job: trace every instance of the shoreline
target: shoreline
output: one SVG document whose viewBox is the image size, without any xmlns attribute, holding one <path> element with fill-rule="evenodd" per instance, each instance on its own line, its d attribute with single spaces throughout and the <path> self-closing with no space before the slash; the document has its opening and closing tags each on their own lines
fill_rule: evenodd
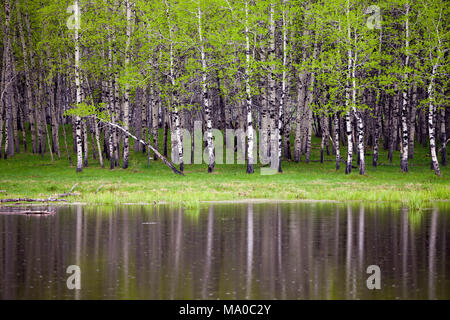
<svg viewBox="0 0 450 320">
<path fill-rule="evenodd" d="M 387 204 L 397 205 L 401 204 L 406 205 L 406 203 L 401 201 L 377 200 L 351 200 L 303 199 L 297 199 L 293 200 L 285 199 L 272 199 L 268 198 L 262 199 L 257 199 L 247 198 L 249 199 L 225 200 L 200 200 L 187 202 L 183 201 L 172 202 L 166 201 L 156 201 L 152 203 L 146 202 L 119 202 L 115 203 L 79 202 L 75 201 L 59 202 L 28 202 L 18 202 L 0 203 L 0 207 L 13 207 L 32 206 L 36 207 L 49 206 L 61 207 L 66 206 L 135 206 L 178 206 L 183 205 L 196 203 L 200 205 L 222 205 L 245 204 L 289 204 L 312 203 L 347 204 L 352 203 L 373 204 L 377 203 L 386 205 Z M 445 204 L 450 203 L 450 199 L 439 199 L 437 200 L 423 200 L 423 203 L 428 204 Z"/>
<path fill-rule="evenodd" d="M 69 167 L 64 159 L 51 162 L 53 166 L 39 166 L 50 162 L 29 155 L 19 154 L 15 158 L 0 162 L 0 199 L 53 199 L 66 200 L 58 205 L 78 204 L 91 205 L 121 205 L 125 204 L 166 205 L 182 205 L 186 207 L 197 207 L 201 204 L 216 203 L 230 204 L 248 202 L 258 203 L 277 202 L 360 202 L 373 203 L 377 202 L 405 204 L 409 207 L 420 208 L 426 203 L 450 201 L 450 166 L 442 167 L 442 177 L 437 177 L 430 171 L 427 159 L 417 160 L 415 166 L 406 174 L 392 166 L 381 166 L 361 177 L 357 172 L 346 175 L 343 170 L 336 171 L 333 163 L 325 163 L 283 162 L 283 173 L 269 176 L 257 174 L 247 175 L 241 165 L 230 166 L 222 165 L 216 167 L 214 174 L 207 174 L 207 165 L 191 165 L 185 168 L 185 177 L 175 175 L 160 162 L 155 162 L 149 167 L 145 164 L 146 158 L 142 155 L 141 161 L 131 161 L 129 169 L 103 169 L 96 163 L 92 163 L 80 173 Z M 12 205 L 12 201 L 1 205 Z"/>
</svg>

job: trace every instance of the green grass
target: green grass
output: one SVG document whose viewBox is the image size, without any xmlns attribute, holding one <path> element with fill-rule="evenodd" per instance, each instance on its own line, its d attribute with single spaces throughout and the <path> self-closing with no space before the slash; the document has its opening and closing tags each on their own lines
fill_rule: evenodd
<svg viewBox="0 0 450 320">
<path fill-rule="evenodd" d="M 315 200 L 340 200 L 385 201 L 402 203 L 415 210 L 420 209 L 425 201 L 450 200 L 450 167 L 441 167 L 442 177 L 437 177 L 430 169 L 427 149 L 416 145 L 415 159 L 409 173 L 402 173 L 399 167 L 399 153 L 395 152 L 393 165 L 387 159 L 386 152 L 382 150 L 379 158 L 380 166 L 374 170 L 371 166 L 371 149 L 367 153 L 367 175 L 359 176 L 357 168 L 349 175 L 345 175 L 345 168 L 335 171 L 334 155 L 325 156 L 326 162 L 322 164 L 318 162 L 305 163 L 283 162 L 283 173 L 269 176 L 260 175 L 260 165 L 255 165 L 255 174 L 251 175 L 245 174 L 245 165 L 217 165 L 214 174 L 208 174 L 206 165 L 185 165 L 185 176 L 177 176 L 160 161 L 152 161 L 148 168 L 145 155 L 131 151 L 129 169 L 125 170 L 118 168 L 112 170 L 100 168 L 98 161 L 94 161 L 90 152 L 89 166 L 78 174 L 70 167 L 62 149 L 62 159 L 51 162 L 48 152 L 44 157 L 22 152 L 7 160 L 0 159 L 0 189 L 8 193 L 0 193 L 0 198 L 13 198 L 26 196 L 30 198 L 46 198 L 69 191 L 74 184 L 79 183 L 74 191 L 79 195 L 67 197 L 69 202 L 80 202 L 93 204 L 146 203 L 164 203 L 181 204 L 196 211 L 201 201 L 256 199 L 298 200 L 302 199 Z M 319 150 L 320 141 L 314 138 L 311 160 L 320 159 Z M 96 194 L 96 190 L 103 185 L 102 189 Z M 68 139 L 70 143 L 70 129 Z"/>
</svg>

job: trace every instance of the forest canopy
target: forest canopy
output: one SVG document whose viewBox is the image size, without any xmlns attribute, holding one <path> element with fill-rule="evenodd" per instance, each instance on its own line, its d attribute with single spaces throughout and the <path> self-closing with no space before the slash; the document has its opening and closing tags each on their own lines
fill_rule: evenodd
<svg viewBox="0 0 450 320">
<path fill-rule="evenodd" d="M 129 167 L 130 147 L 136 152 L 148 153 L 148 157 L 160 158 L 176 172 L 182 172 L 191 159 L 186 159 L 186 146 L 191 144 L 184 132 L 194 133 L 195 122 L 200 120 L 205 136 L 206 160 L 209 172 L 213 172 L 217 161 L 215 145 L 222 137 L 216 133 L 242 129 L 246 134 L 236 141 L 223 141 L 228 145 L 245 150 L 246 173 L 253 173 L 257 159 L 273 159 L 271 166 L 282 172 L 282 160 L 311 161 L 311 142 L 313 135 L 321 139 L 321 162 L 325 152 L 336 155 L 336 170 L 343 161 L 346 174 L 351 173 L 355 155 L 360 174 L 366 174 L 366 157 L 370 150 L 374 168 L 378 163 L 379 148 L 387 149 L 390 162 L 399 161 L 401 170 L 408 172 L 408 163 L 414 158 L 414 145 L 418 143 L 429 148 L 431 167 L 438 176 L 447 159 L 449 53 L 448 6 L 443 0 L 416 1 L 412 0 L 378 1 L 333 0 L 317 1 L 280 0 L 69 0 L 4 0 L 0 9 L 1 30 L 0 45 L 1 64 L 0 101 L 0 154 L 5 158 L 14 156 L 22 148 L 37 154 L 50 153 L 52 157 L 70 157 L 66 139 L 72 137 L 78 172 L 87 165 L 89 152 L 96 154 L 102 166 L 107 159 L 110 167 Z M 393 159 L 393 150 L 400 150 L 400 159 Z M 163 148 L 157 144 L 163 134 Z M 59 141 L 62 129 L 64 142 Z M 179 163 L 179 171 L 172 163 Z M 171 161 L 167 160 L 170 148 Z"/>
</svg>

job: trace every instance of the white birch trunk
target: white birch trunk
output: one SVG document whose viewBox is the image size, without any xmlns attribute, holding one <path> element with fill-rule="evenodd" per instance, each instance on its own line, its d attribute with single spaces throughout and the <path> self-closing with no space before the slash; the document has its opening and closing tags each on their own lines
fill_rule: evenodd
<svg viewBox="0 0 450 320">
<path fill-rule="evenodd" d="M 356 108 L 356 96 L 357 92 L 356 83 L 356 69 L 357 55 L 356 51 L 353 59 L 352 76 L 352 106 L 355 117 L 357 122 L 358 148 L 357 149 L 359 153 L 359 166 L 360 168 L 359 173 L 364 176 L 365 173 L 365 166 L 364 143 L 364 132 L 362 115 Z"/>
<path fill-rule="evenodd" d="M 408 79 L 408 75 L 407 70 L 409 62 L 409 13 L 410 7 L 408 1 L 406 3 L 406 17 L 405 28 L 406 32 L 405 37 L 405 48 L 406 52 L 405 65 L 404 80 L 402 108 L 401 114 L 402 128 L 402 135 L 401 166 L 401 170 L 408 173 L 408 156 L 409 154 L 408 150 L 409 144 L 408 121 L 407 113 L 408 100 L 407 87 Z"/>
<path fill-rule="evenodd" d="M 170 15 L 170 10 L 168 4 L 166 0 L 166 6 L 167 10 L 166 11 L 169 27 L 170 54 L 170 75 L 172 87 L 172 104 L 173 112 L 172 112 L 175 124 L 176 145 L 178 153 L 178 158 L 180 165 L 180 171 L 183 172 L 184 170 L 183 151 L 183 147 L 181 138 L 180 121 L 179 113 L 177 103 L 177 93 L 175 88 L 176 84 L 174 70 L 173 45 L 172 29 Z"/>
<path fill-rule="evenodd" d="M 249 38 L 248 15 L 248 0 L 245 0 L 245 26 L 246 48 L 246 65 L 245 74 L 246 96 L 246 102 L 247 124 L 248 135 L 247 158 L 247 173 L 252 174 L 254 173 L 254 167 L 253 169 L 254 159 L 253 151 L 254 139 L 253 135 L 252 112 L 251 90 L 250 85 L 250 42 Z"/>
<path fill-rule="evenodd" d="M 339 131 L 340 133 L 339 126 L 339 114 L 336 112 L 334 115 L 334 144 L 336 156 L 336 170 L 339 170 L 340 168 L 340 157 L 341 159 L 340 152 L 340 146 Z"/>
<path fill-rule="evenodd" d="M 129 67 L 130 61 L 130 55 L 131 33 L 131 5 L 129 0 L 125 0 L 126 10 L 126 21 L 127 19 L 126 36 L 125 58 L 124 65 L 126 71 Z M 127 131 L 129 131 L 129 105 L 130 87 L 128 83 L 125 84 L 123 108 L 124 128 Z M 129 163 L 129 136 L 124 134 L 123 159 L 123 168 L 127 170 Z"/>
<path fill-rule="evenodd" d="M 347 77 L 345 97 L 346 111 L 347 109 L 346 118 L 346 124 L 347 146 L 347 155 L 346 174 L 350 174 L 352 169 L 353 152 L 352 127 L 350 101 L 350 87 L 349 89 L 350 83 L 351 70 L 352 60 L 352 52 L 350 48 L 348 48 L 348 56 L 347 73 Z M 347 6 L 346 10 L 347 18 L 347 34 L 348 46 L 350 46 L 351 37 L 351 33 L 349 17 L 349 13 L 350 7 L 349 0 L 347 0 Z"/>
<path fill-rule="evenodd" d="M 214 146 L 213 139 L 212 123 L 211 114 L 211 110 L 209 104 L 208 94 L 207 79 L 207 69 L 205 53 L 203 40 L 202 27 L 202 13 L 199 2 L 198 11 L 198 29 L 199 35 L 201 56 L 202 74 L 202 95 L 203 105 L 205 112 L 206 123 L 207 145 L 209 158 L 208 167 L 208 171 L 209 173 L 213 172 L 215 164 Z"/>
<path fill-rule="evenodd" d="M 81 90 L 80 67 L 80 56 L 79 39 L 79 35 L 78 28 L 75 28 L 74 32 L 75 34 L 75 73 L 76 95 L 76 101 L 77 105 L 81 103 Z M 76 172 L 81 172 L 83 168 L 82 142 L 81 137 L 81 119 L 78 115 L 75 118 L 76 133 L 77 167 Z M 76 19 L 79 19 L 80 10 L 79 7 L 78 0 L 75 0 L 74 5 L 75 15 L 76 13 Z"/>
<path fill-rule="evenodd" d="M 434 103 L 434 80 L 437 69 L 438 63 L 437 61 L 433 66 L 432 73 L 429 86 L 428 87 L 429 105 L 428 124 L 430 144 L 430 148 L 432 161 L 432 167 L 437 175 L 440 176 L 440 171 L 439 164 L 437 159 L 436 144 L 434 117 L 436 110 Z"/>
<path fill-rule="evenodd" d="M 271 160 L 271 165 L 272 169 L 278 169 L 272 167 L 273 163 L 272 160 L 275 155 L 276 145 L 273 144 L 278 140 L 273 136 L 275 131 L 276 100 L 275 75 L 275 23 L 274 19 L 275 11 L 273 0 L 270 1 L 269 16 L 269 47 L 268 58 L 269 66 L 270 70 L 268 76 L 268 94 L 269 128 L 269 151 L 268 155 Z"/>
<path fill-rule="evenodd" d="M 114 111 L 114 74 L 112 70 L 113 60 L 111 39 L 111 35 L 108 27 L 108 60 L 109 78 L 107 82 L 108 102 L 108 111 L 111 118 L 111 122 L 113 123 L 115 122 Z M 114 169 L 115 165 L 114 139 L 115 128 L 111 127 L 109 129 L 108 143 L 110 166 L 110 170 Z"/>
</svg>

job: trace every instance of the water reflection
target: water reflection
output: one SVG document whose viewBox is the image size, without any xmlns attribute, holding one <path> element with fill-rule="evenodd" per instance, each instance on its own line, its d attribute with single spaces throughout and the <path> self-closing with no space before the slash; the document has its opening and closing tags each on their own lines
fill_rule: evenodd
<svg viewBox="0 0 450 320">
<path fill-rule="evenodd" d="M 437 208 L 418 214 L 399 208 L 318 203 L 213 205 L 194 211 L 185 211 L 179 208 L 130 206 L 124 207 L 84 207 L 80 206 L 57 208 L 57 214 L 45 217 L 8 215 L 0 215 L 0 299 L 6 299 L 209 299 L 450 299 L 450 268 L 446 259 L 447 239 L 450 231 L 446 223 L 449 209 Z M 378 265 L 381 269 L 381 290 L 369 290 L 366 286 L 368 265 Z M 81 267 L 81 290 L 68 290 L 66 268 L 74 264 Z"/>
</svg>

